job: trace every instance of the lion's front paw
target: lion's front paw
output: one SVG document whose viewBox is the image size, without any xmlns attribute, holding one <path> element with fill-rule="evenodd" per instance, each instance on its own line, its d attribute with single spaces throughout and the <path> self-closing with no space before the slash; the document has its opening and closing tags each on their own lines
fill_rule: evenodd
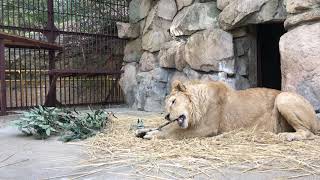
<svg viewBox="0 0 320 180">
<path fill-rule="evenodd" d="M 280 139 L 280 140 L 289 141 L 296 141 L 307 140 L 311 140 L 316 138 L 314 134 L 309 131 L 300 131 L 302 130 L 295 132 L 283 133 L 279 133 L 278 136 Z"/>
<path fill-rule="evenodd" d="M 294 132 L 292 133 L 279 133 L 278 136 L 280 140 L 287 141 L 297 141 L 310 139 L 314 139 L 315 137 L 312 133 L 308 132 Z"/>
<path fill-rule="evenodd" d="M 149 139 L 149 140 L 154 138 L 159 131 L 160 130 L 158 130 L 154 128 L 149 129 L 151 128 L 147 129 L 140 129 L 135 132 L 135 136 L 141 138 L 145 139 Z"/>
<path fill-rule="evenodd" d="M 293 133 L 279 133 L 278 136 L 279 139 L 283 141 L 290 141 L 288 142 L 293 141 L 295 140 L 295 137 Z"/>
<path fill-rule="evenodd" d="M 147 132 L 145 136 L 143 136 L 143 139 L 149 139 L 147 140 L 155 139 L 157 134 L 159 133 L 159 130 L 152 130 L 154 131 Z"/>
</svg>

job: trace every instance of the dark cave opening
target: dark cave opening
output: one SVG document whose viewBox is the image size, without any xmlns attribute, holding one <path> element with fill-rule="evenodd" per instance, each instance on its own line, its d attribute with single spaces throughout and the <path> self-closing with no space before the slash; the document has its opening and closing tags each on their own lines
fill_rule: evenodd
<svg viewBox="0 0 320 180">
<path fill-rule="evenodd" d="M 281 90 L 281 67 L 280 60 L 279 45 L 280 37 L 286 32 L 283 26 L 283 23 L 274 23 L 270 24 L 261 24 L 257 25 L 257 78 L 259 87 L 263 87 Z"/>
</svg>

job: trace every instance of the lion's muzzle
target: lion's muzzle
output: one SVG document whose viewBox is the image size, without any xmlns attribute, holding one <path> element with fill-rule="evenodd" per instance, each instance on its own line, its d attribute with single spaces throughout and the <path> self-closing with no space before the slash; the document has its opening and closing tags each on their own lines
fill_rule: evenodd
<svg viewBox="0 0 320 180">
<path fill-rule="evenodd" d="M 173 121 L 177 121 L 178 125 L 182 128 L 185 128 L 186 124 L 185 122 L 186 120 L 186 116 L 184 114 L 179 116 L 179 117 L 173 120 L 171 120 L 170 115 L 171 114 L 167 114 L 165 117 L 166 120 L 172 122 Z"/>
<path fill-rule="evenodd" d="M 166 120 L 171 121 L 170 118 L 170 114 L 167 114 L 165 117 Z"/>
<path fill-rule="evenodd" d="M 177 118 L 179 119 L 176 119 L 178 123 L 178 124 L 181 128 L 185 128 L 185 124 L 186 116 L 184 115 L 182 115 Z"/>
</svg>

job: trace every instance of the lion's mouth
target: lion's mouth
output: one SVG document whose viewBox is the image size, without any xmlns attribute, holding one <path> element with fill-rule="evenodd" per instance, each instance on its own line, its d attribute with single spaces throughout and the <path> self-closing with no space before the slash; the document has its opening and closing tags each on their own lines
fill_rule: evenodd
<svg viewBox="0 0 320 180">
<path fill-rule="evenodd" d="M 186 120 L 186 116 L 184 115 L 179 116 L 177 119 L 176 119 L 178 123 L 179 126 L 182 127 L 184 126 L 184 121 Z"/>
</svg>

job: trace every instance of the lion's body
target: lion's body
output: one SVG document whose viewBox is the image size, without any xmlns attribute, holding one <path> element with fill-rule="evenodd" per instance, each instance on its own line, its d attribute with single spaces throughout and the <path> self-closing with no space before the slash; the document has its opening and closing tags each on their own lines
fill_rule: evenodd
<svg viewBox="0 0 320 180">
<path fill-rule="evenodd" d="M 277 133 L 285 139 L 290 140 L 298 140 L 311 138 L 315 132 L 319 130 L 320 126 L 313 108 L 311 104 L 301 96 L 297 94 L 288 92 L 283 92 L 275 90 L 262 88 L 255 88 L 239 91 L 234 90 L 222 82 L 194 82 L 179 86 L 184 86 L 183 90 L 177 88 L 173 88 L 166 106 L 167 110 L 172 120 L 177 118 L 182 114 L 187 115 L 186 120 L 188 124 L 187 128 L 182 128 L 176 123 L 172 123 L 171 125 L 159 132 L 149 134 L 149 136 L 161 138 L 177 138 L 200 137 L 214 136 L 226 132 L 243 128 L 254 128 L 258 131 L 268 131 Z M 171 102 L 172 98 L 175 101 Z"/>
</svg>

